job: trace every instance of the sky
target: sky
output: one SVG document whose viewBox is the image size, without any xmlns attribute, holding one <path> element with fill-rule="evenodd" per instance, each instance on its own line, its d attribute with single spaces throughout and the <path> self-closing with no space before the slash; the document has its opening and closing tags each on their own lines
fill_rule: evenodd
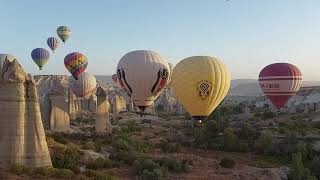
<svg viewBox="0 0 320 180">
<path fill-rule="evenodd" d="M 277 62 L 288 62 L 297 65 L 304 76 L 304 80 L 320 80 L 320 22 L 320 0 L 185 0 L 79 0 L 75 1 L 59 0 L 2 0 L 0 11 L 0 53 L 7 53 L 15 55 L 26 71 L 34 75 L 39 74 L 68 74 L 63 62 L 64 57 L 69 53 L 77 51 L 86 55 L 89 62 L 87 72 L 99 75 L 110 75 L 115 73 L 117 64 L 120 58 L 127 53 L 134 50 L 146 49 L 158 52 L 170 62 L 174 64 L 189 56 L 202 55 L 217 57 L 225 63 L 231 72 L 232 79 L 256 79 L 261 69 L 266 65 Z M 46 39 L 51 36 L 56 36 L 56 28 L 61 25 L 70 27 L 72 34 L 66 44 L 61 46 L 51 57 L 44 70 L 40 71 L 32 60 L 30 54 L 32 49 L 40 47 L 49 49 L 46 43 Z"/>
</svg>

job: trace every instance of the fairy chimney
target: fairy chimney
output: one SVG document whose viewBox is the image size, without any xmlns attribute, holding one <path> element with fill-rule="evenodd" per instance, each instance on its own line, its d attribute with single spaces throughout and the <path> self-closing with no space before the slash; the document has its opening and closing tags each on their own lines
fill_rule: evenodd
<svg viewBox="0 0 320 180">
<path fill-rule="evenodd" d="M 95 127 L 96 133 L 99 134 L 111 133 L 112 128 L 111 125 L 109 118 L 109 112 L 110 104 L 109 104 L 107 95 L 104 90 L 100 87 L 98 87 L 96 92 L 97 100 L 96 118 Z"/>
<path fill-rule="evenodd" d="M 16 59 L 11 62 L 6 60 L 3 66 L 3 70 L 0 75 L 0 118 L 0 142 L 0 167 L 4 168 L 8 168 L 15 164 L 19 164 L 31 167 L 41 167 L 52 166 L 51 160 L 47 144 L 44 130 L 41 118 L 40 108 L 37 95 L 36 84 L 32 76 L 26 74 Z"/>
</svg>

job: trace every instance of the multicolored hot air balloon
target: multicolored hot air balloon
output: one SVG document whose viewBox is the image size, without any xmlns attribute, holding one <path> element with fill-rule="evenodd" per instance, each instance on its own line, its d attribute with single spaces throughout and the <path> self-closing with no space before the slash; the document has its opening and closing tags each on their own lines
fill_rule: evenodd
<svg viewBox="0 0 320 180">
<path fill-rule="evenodd" d="M 75 79 L 78 79 L 81 73 L 84 72 L 87 67 L 88 63 L 87 58 L 86 56 L 78 52 L 74 52 L 72 53 L 71 53 L 66 56 L 65 55 L 64 62 L 65 66 Z"/>
<path fill-rule="evenodd" d="M 34 49 L 31 53 L 31 56 L 34 62 L 38 65 L 40 70 L 42 70 L 43 66 L 47 63 L 50 57 L 50 54 L 46 49 L 42 48 L 38 48 Z"/>
<path fill-rule="evenodd" d="M 53 37 L 49 37 L 47 40 L 47 43 L 49 47 L 50 47 L 53 52 L 59 47 L 59 40 L 57 38 Z"/>
<path fill-rule="evenodd" d="M 71 32 L 70 28 L 69 28 L 65 26 L 61 26 L 57 28 L 57 34 L 64 43 L 65 43 L 70 36 L 71 34 Z"/>
<path fill-rule="evenodd" d="M 230 74 L 226 66 L 218 59 L 213 57 L 205 56 L 194 56 L 185 59 L 179 62 L 175 67 L 172 74 L 172 80 L 171 85 L 174 93 L 176 97 L 179 101 L 192 116 L 196 124 L 200 125 L 202 121 L 206 119 L 217 106 L 219 105 L 226 95 L 229 89 L 230 85 Z"/>
<path fill-rule="evenodd" d="M 302 75 L 299 69 L 295 66 L 291 64 L 287 63 L 275 63 L 269 65 L 262 69 L 259 75 L 259 83 L 262 90 L 275 107 L 279 109 L 285 106 L 288 100 L 300 89 L 302 81 Z"/>
<path fill-rule="evenodd" d="M 72 77 L 69 78 L 71 78 L 70 83 L 70 87 L 73 93 L 77 95 L 79 97 L 87 97 L 91 95 L 94 91 L 96 87 L 96 79 L 93 75 L 86 72 L 85 72 L 81 74 L 78 80 L 76 80 Z"/>
<path fill-rule="evenodd" d="M 146 107 L 150 106 L 153 102 L 159 95 L 165 86 L 170 75 L 169 66 L 166 60 L 157 53 L 152 51 L 146 50 L 136 50 L 128 53 L 121 58 L 118 64 L 117 69 L 117 74 L 119 83 L 124 91 L 130 96 L 132 100 L 139 108 L 143 112 Z"/>
</svg>

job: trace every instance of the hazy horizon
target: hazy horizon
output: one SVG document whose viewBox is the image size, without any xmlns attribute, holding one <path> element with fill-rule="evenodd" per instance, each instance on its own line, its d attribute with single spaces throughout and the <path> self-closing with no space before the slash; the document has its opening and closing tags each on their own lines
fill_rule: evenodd
<svg viewBox="0 0 320 180">
<path fill-rule="evenodd" d="M 317 81 L 320 77 L 316 67 L 320 65 L 318 61 L 320 54 L 318 47 L 320 47 L 320 25 L 316 20 L 320 18 L 320 1 L 312 0 L 308 1 L 290 0 L 279 1 L 275 0 L 268 1 L 204 0 L 200 1 L 184 0 L 169 1 L 165 0 L 152 3 L 146 0 L 136 1 L 103 1 L 99 2 L 79 1 L 75 2 L 58 0 L 45 2 L 38 0 L 23 1 L 11 0 L 2 2 L 2 8 L 0 12 L 0 18 L 2 26 L 0 53 L 9 53 L 15 55 L 26 71 L 32 74 L 55 74 L 70 75 L 63 65 L 63 59 L 66 54 L 76 51 L 84 53 L 88 58 L 89 63 L 87 71 L 94 74 L 105 75 L 114 74 L 117 63 L 122 56 L 130 51 L 138 49 L 148 49 L 158 52 L 174 64 L 187 57 L 197 55 L 207 55 L 216 57 L 223 60 L 230 70 L 233 79 L 257 79 L 260 70 L 266 65 L 276 62 L 289 62 L 299 67 L 302 72 L 305 81 Z M 65 25 L 71 28 L 72 33 L 70 39 L 55 52 L 41 73 L 30 57 L 33 48 L 43 47 L 49 50 L 45 40 L 51 36 L 56 36 L 56 28 L 61 25 Z"/>
</svg>

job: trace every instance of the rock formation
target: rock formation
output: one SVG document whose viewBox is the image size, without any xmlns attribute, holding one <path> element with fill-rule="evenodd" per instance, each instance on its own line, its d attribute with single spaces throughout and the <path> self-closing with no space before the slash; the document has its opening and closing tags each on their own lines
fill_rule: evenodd
<svg viewBox="0 0 320 180">
<path fill-rule="evenodd" d="M 114 114 L 118 114 L 120 112 L 125 111 L 127 110 L 126 105 L 127 107 L 126 102 L 126 101 L 124 97 L 118 95 L 114 96 L 114 97 L 112 101 L 113 102 L 112 105 L 113 109 L 112 107 L 112 111 Z"/>
<path fill-rule="evenodd" d="M 107 95 L 104 90 L 100 87 L 99 86 L 96 93 L 97 99 L 97 106 L 95 118 L 95 130 L 97 134 L 100 134 L 111 133 L 112 128 L 111 125 L 109 118 L 109 112 L 110 104 L 109 104 Z"/>
<path fill-rule="evenodd" d="M 49 153 L 44 130 L 41 118 L 40 108 L 36 88 L 36 84 L 32 76 L 28 76 L 21 67 L 17 60 L 12 61 L 14 62 L 4 61 L 3 70 L 1 73 L 0 82 L 0 118 L 0 124 L 1 122 L 0 131 L 0 167 L 7 168 L 15 164 L 19 164 L 31 167 L 37 167 L 52 166 L 50 155 Z"/>
<path fill-rule="evenodd" d="M 57 84 L 52 89 L 50 93 L 50 116 L 49 114 L 50 122 L 50 129 L 54 131 L 68 131 L 70 127 L 69 108 L 68 104 L 67 93 L 62 85 L 58 83 L 54 83 Z"/>
</svg>

